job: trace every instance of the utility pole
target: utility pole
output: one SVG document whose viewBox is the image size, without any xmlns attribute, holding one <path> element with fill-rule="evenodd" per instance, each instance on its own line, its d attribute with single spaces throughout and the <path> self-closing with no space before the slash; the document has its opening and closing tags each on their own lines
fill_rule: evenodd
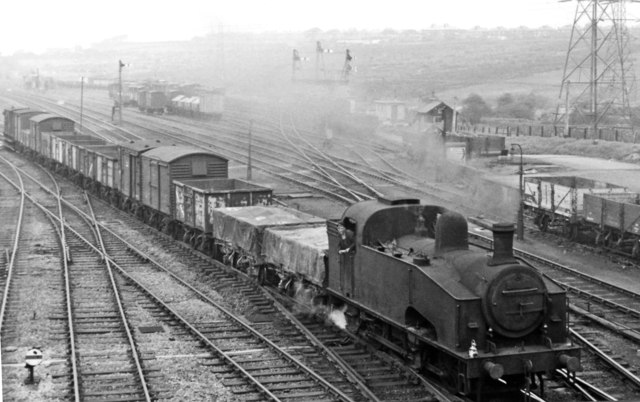
<svg viewBox="0 0 640 402">
<path fill-rule="evenodd" d="M 253 121 L 251 120 L 250 122 L 248 140 L 248 154 L 247 173 L 247 180 L 252 180 L 252 131 Z"/>
<path fill-rule="evenodd" d="M 345 60 L 344 66 L 342 72 L 342 79 L 344 82 L 348 82 L 350 73 L 352 70 L 351 61 L 352 63 L 353 58 L 350 53 L 350 49 L 346 49 Z"/>
<path fill-rule="evenodd" d="M 316 41 L 316 68 L 315 75 L 316 81 L 320 81 L 320 71 L 322 71 L 322 78 L 326 80 L 326 71 L 324 57 L 325 50 L 322 46 L 320 41 Z"/>
<path fill-rule="evenodd" d="M 511 145 L 511 151 L 513 152 L 517 146 L 520 152 L 519 175 L 519 195 L 520 193 L 519 202 L 518 213 L 517 217 L 516 236 L 517 240 L 524 240 L 524 192 L 523 173 L 524 175 L 523 166 L 523 153 L 521 145 L 515 143 Z"/>
<path fill-rule="evenodd" d="M 293 49 L 292 66 L 292 81 L 296 81 L 296 70 L 300 70 L 300 63 L 301 59 L 299 53 L 297 49 Z"/>
<path fill-rule="evenodd" d="M 125 65 L 120 59 L 119 61 L 119 102 L 118 106 L 119 114 L 119 125 L 122 125 L 122 106 L 123 108 L 122 99 L 122 70 Z"/>
<path fill-rule="evenodd" d="M 83 90 L 84 82 L 84 78 L 82 75 L 81 80 L 81 95 L 80 114 L 80 130 L 79 128 L 80 133 L 82 133 L 83 115 Z"/>
<path fill-rule="evenodd" d="M 564 136 L 567 137 L 569 136 L 570 110 L 569 112 L 570 105 L 569 100 L 570 86 L 571 82 L 567 80 L 566 87 L 565 108 L 565 123 Z"/>
</svg>

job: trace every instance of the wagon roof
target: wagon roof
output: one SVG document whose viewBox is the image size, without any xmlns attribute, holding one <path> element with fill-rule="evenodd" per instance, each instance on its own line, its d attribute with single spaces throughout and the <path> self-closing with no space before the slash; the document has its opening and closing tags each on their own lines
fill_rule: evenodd
<svg viewBox="0 0 640 402">
<path fill-rule="evenodd" d="M 160 146 L 144 153 L 144 157 L 165 162 L 171 162 L 175 160 L 186 156 L 199 154 L 202 155 L 207 155 L 223 159 L 226 161 L 227 159 L 219 155 L 201 148 L 184 146 Z"/>
<path fill-rule="evenodd" d="M 12 112 L 16 115 L 19 115 L 31 113 L 36 114 L 41 114 L 45 113 L 45 112 L 38 110 L 27 108 L 23 108 L 21 109 L 17 109 Z"/>
<path fill-rule="evenodd" d="M 66 120 L 72 122 L 73 122 L 73 120 L 68 118 L 57 115 L 49 114 L 38 114 L 40 115 L 32 116 L 30 120 L 38 123 L 46 120 L 53 119 L 59 119 Z"/>
<path fill-rule="evenodd" d="M 116 145 L 122 148 L 138 153 L 152 149 L 153 149 L 162 145 L 158 140 L 147 140 L 143 141 L 132 141 L 118 142 Z"/>
</svg>

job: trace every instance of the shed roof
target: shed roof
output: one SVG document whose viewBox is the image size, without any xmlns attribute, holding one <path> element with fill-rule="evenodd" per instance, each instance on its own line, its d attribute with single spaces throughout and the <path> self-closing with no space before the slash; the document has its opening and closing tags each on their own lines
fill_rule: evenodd
<svg viewBox="0 0 640 402">
<path fill-rule="evenodd" d="M 46 120 L 53 119 L 62 119 L 70 121 L 74 121 L 73 120 L 57 115 L 44 113 L 31 117 L 30 120 L 35 122 L 38 123 Z"/>
<path fill-rule="evenodd" d="M 25 109 L 21 109 L 13 111 L 14 114 L 17 115 L 21 115 L 30 113 L 37 114 L 44 114 L 45 112 L 28 108 L 23 108 Z"/>
<path fill-rule="evenodd" d="M 144 157 L 165 162 L 171 162 L 175 160 L 186 156 L 198 154 L 211 156 L 223 159 L 226 161 L 229 160 L 219 155 L 201 148 L 185 146 L 177 146 L 163 146 L 157 147 L 145 153 Z"/>
<path fill-rule="evenodd" d="M 374 101 L 374 103 L 379 104 L 406 104 L 406 102 L 401 100 L 393 99 L 380 99 L 382 100 L 378 100 Z"/>
<path fill-rule="evenodd" d="M 454 108 L 446 103 L 442 101 L 433 101 L 429 103 L 428 103 L 417 108 L 416 111 L 418 113 L 428 113 L 435 109 L 440 107 L 443 106 L 449 109 L 453 110 Z"/>
</svg>

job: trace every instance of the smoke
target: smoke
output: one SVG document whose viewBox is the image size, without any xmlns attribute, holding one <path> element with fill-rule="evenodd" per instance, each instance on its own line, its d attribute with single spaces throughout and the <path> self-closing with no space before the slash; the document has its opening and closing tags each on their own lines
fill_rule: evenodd
<svg viewBox="0 0 640 402">
<path fill-rule="evenodd" d="M 348 306 L 344 305 L 340 308 L 332 309 L 332 310 L 327 317 L 327 321 L 339 328 L 339 329 L 344 330 L 346 329 L 347 323 L 346 317 L 344 313 Z"/>
<path fill-rule="evenodd" d="M 304 314 L 323 318 L 327 325 L 333 325 L 342 330 L 346 329 L 347 325 L 347 320 L 345 314 L 348 305 L 343 305 L 340 307 L 329 305 L 324 302 L 322 297 L 319 297 L 318 292 L 314 287 L 305 287 L 302 281 L 297 281 L 293 284 L 294 290 L 294 298 L 298 304 L 294 310 L 295 314 Z"/>
</svg>

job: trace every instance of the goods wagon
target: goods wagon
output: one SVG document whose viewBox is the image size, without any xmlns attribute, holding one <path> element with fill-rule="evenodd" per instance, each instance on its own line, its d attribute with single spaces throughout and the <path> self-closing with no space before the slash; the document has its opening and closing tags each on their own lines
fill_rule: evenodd
<svg viewBox="0 0 640 402">
<path fill-rule="evenodd" d="M 202 91 L 199 95 L 200 100 L 199 105 L 199 111 L 202 115 L 202 117 L 207 117 L 220 118 L 224 110 L 224 105 L 225 97 L 224 90 L 220 89 L 215 90 L 207 91 Z"/>
<path fill-rule="evenodd" d="M 228 207 L 263 205 L 271 205 L 272 189 L 237 179 L 200 179 L 180 180 L 176 179 L 173 183 L 176 200 L 176 207 L 174 213 L 174 218 L 188 226 L 206 233 L 212 233 L 211 214 L 214 209 Z"/>
<path fill-rule="evenodd" d="M 612 249 L 619 250 L 636 258 L 640 258 L 640 195 L 636 193 L 617 193 L 613 194 L 584 194 L 584 218 L 588 224 L 593 225 L 596 232 L 596 244 Z"/>
<path fill-rule="evenodd" d="M 117 146 L 113 145 L 92 145 L 86 147 L 85 160 L 84 158 L 85 166 L 84 171 L 86 172 L 85 176 L 95 185 L 100 189 L 105 188 L 111 190 L 119 190 L 118 173 L 119 173 L 118 154 Z"/>
<path fill-rule="evenodd" d="M 41 155 L 46 155 L 50 147 L 49 141 L 51 136 L 55 136 L 67 134 L 75 134 L 75 123 L 73 120 L 63 117 L 50 114 L 40 114 L 30 118 L 30 134 L 29 142 L 27 145 L 30 149 Z"/>
<path fill-rule="evenodd" d="M 4 133 L 11 143 L 15 144 L 16 146 L 21 147 L 28 143 L 30 134 L 30 124 L 29 120 L 36 115 L 43 114 L 44 112 L 37 110 L 26 108 L 21 108 L 19 109 L 5 110 L 5 120 Z"/>
<path fill-rule="evenodd" d="M 138 92 L 138 106 L 139 110 L 148 113 L 154 113 L 163 114 L 167 105 L 167 97 L 164 92 L 157 90 L 142 90 Z"/>
<path fill-rule="evenodd" d="M 26 108 L 19 108 L 5 109 L 3 112 L 4 123 L 3 130 L 3 134 L 6 141 L 12 142 L 16 139 L 17 127 L 16 128 L 17 122 L 16 112 L 28 110 L 30 109 Z"/>
<path fill-rule="evenodd" d="M 120 164 L 120 190 L 124 197 L 124 199 L 128 199 L 136 201 L 141 201 L 142 187 L 141 173 L 142 169 L 142 164 L 141 155 L 144 153 L 161 145 L 159 141 L 152 141 L 139 141 L 123 142 L 118 144 L 118 157 Z"/>
<path fill-rule="evenodd" d="M 49 140 L 51 149 L 49 153 L 43 152 L 43 154 L 64 166 L 78 172 L 85 174 L 87 173 L 84 169 L 84 162 L 87 146 L 106 145 L 106 141 L 89 135 L 71 134 L 64 135 L 52 135 Z"/>
<path fill-rule="evenodd" d="M 625 188 L 612 184 L 574 176 L 564 176 L 560 177 L 524 177 L 524 205 L 532 210 L 535 216 L 534 221 L 543 232 L 551 226 L 562 227 L 565 232 L 573 237 L 577 234 L 578 226 L 583 217 L 584 199 L 585 194 L 617 194 L 629 192 Z"/>
<path fill-rule="evenodd" d="M 224 253 L 228 259 L 235 254 L 239 260 L 250 262 L 254 265 L 264 264 L 265 253 L 263 249 L 263 238 L 265 230 L 271 227 L 284 228 L 318 226 L 326 227 L 326 220 L 292 209 L 288 208 L 261 206 L 250 206 L 248 207 L 220 208 L 215 209 L 210 212 L 210 220 L 213 238 L 223 245 Z M 305 269 L 303 266 L 297 269 Z"/>
<path fill-rule="evenodd" d="M 168 146 L 159 146 L 141 154 L 141 201 L 143 205 L 168 216 L 174 216 L 175 197 L 171 190 L 171 182 L 174 180 L 194 178 L 228 178 L 228 159 L 199 148 Z"/>
</svg>

